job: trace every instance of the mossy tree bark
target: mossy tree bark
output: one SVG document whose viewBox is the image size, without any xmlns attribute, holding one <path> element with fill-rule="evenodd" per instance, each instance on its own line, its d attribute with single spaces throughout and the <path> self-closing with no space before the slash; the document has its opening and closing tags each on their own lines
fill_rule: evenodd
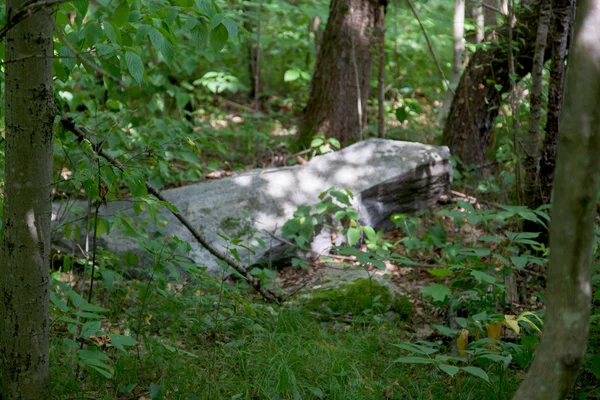
<svg viewBox="0 0 600 400">
<path fill-rule="evenodd" d="M 542 339 L 529 372 L 516 394 L 514 399 L 541 400 L 564 399 L 575 381 L 584 359 L 588 339 L 590 310 L 592 294 L 590 281 L 592 248 L 594 241 L 594 222 L 600 170 L 600 60 L 600 42 L 598 33 L 600 24 L 600 0 L 579 0 L 577 22 L 568 71 L 563 118 L 561 122 L 554 190 L 550 239 L 551 248 L 548 273 L 547 302 Z"/>
<path fill-rule="evenodd" d="M 52 25 L 49 17 L 51 9 L 42 9 L 14 26 L 6 36 L 5 91 L 5 182 L 3 220 L 3 235 L 0 250 L 0 364 L 1 376 L 0 397 L 7 399 L 49 399 L 49 303 L 49 270 L 53 133 L 55 110 L 53 99 L 52 40 Z M 25 0 L 7 0 L 7 16 L 27 3 Z"/>
<path fill-rule="evenodd" d="M 485 152 L 491 135 L 494 120 L 498 113 L 502 97 L 510 88 L 509 66 L 508 59 L 508 43 L 501 39 L 498 44 L 476 51 L 470 59 L 457 87 L 443 133 L 443 143 L 449 147 L 452 154 L 458 156 L 465 164 L 483 165 Z M 517 78 L 522 78 L 532 70 L 532 62 L 534 57 L 539 15 L 539 0 L 530 6 L 520 8 L 516 14 L 517 26 L 514 30 L 514 43 L 520 43 L 515 55 Z M 498 29 L 498 37 L 503 38 L 508 37 L 508 26 L 504 26 Z M 548 49 L 544 54 L 544 61 L 551 57 Z"/>
<path fill-rule="evenodd" d="M 374 59 L 374 49 L 377 42 L 375 28 L 380 17 L 379 6 L 387 7 L 387 0 L 331 0 L 329 18 L 323 36 L 312 81 L 310 95 L 301 126 L 298 140 L 300 147 L 307 147 L 314 136 L 322 134 L 337 139 L 344 145 L 361 140 L 363 131 L 367 125 L 367 99 L 369 98 L 371 73 Z"/>
</svg>

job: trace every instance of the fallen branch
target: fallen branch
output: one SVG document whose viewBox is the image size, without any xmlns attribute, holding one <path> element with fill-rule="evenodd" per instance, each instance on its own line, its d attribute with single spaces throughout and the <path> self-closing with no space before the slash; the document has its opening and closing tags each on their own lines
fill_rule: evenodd
<svg viewBox="0 0 600 400">
<path fill-rule="evenodd" d="M 224 262 L 232 268 L 248 281 L 248 283 L 268 301 L 281 303 L 283 299 L 281 295 L 273 291 L 263 287 L 259 279 L 253 276 L 238 262 L 219 250 L 204 237 L 196 228 L 192 226 L 191 222 L 178 212 L 170 210 L 173 215 L 185 226 L 197 241 L 215 257 Z M 79 142 L 84 140 L 88 140 L 84 131 L 77 127 L 72 119 L 64 117 L 60 120 L 63 128 L 77 136 Z M 92 147 L 97 154 L 105 159 L 112 165 L 123 171 L 124 167 L 122 163 L 113 157 L 105 151 L 92 143 Z M 161 193 L 157 190 L 149 183 L 144 182 L 148 192 L 159 200 L 168 203 Z"/>
</svg>

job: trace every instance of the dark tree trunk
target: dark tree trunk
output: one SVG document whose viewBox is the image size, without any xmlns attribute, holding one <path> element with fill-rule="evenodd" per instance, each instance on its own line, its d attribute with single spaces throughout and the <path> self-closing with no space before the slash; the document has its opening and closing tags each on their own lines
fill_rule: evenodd
<svg viewBox="0 0 600 400">
<path fill-rule="evenodd" d="M 530 120 L 528 133 L 525 135 L 523 146 L 525 154 L 524 166 L 525 174 L 524 178 L 525 188 L 524 192 L 525 204 L 532 208 L 536 208 L 536 200 L 539 196 L 539 183 L 537 170 L 539 159 L 539 127 L 541 118 L 542 102 L 542 98 L 544 55 L 547 42 L 549 26 L 551 17 L 551 6 L 552 0 L 542 0 L 539 24 L 538 25 L 538 36 L 536 40 L 536 47 L 533 67 L 531 72 L 532 82 L 530 94 L 529 98 L 530 102 Z"/>
<path fill-rule="evenodd" d="M 570 32 L 571 22 L 575 5 L 575 0 L 552 0 L 552 11 L 551 36 L 552 58 L 550 70 L 550 80 L 548 94 L 547 119 L 539 173 L 540 191 L 540 198 L 536 200 L 536 205 L 546 204 L 550 202 L 551 196 L 558 142 L 558 136 L 564 88 L 565 64 L 568 37 Z"/>
<path fill-rule="evenodd" d="M 471 57 L 458 85 L 443 132 L 443 143 L 449 147 L 452 154 L 458 156 L 465 164 L 483 165 L 485 151 L 491 134 L 494 119 L 497 116 L 502 97 L 510 88 L 509 67 L 507 50 L 508 46 L 504 40 L 498 44 L 487 49 L 480 49 Z M 521 78 L 528 74 L 532 69 L 539 16 L 539 2 L 535 2 L 530 8 L 520 8 L 517 13 L 517 26 L 514 30 L 514 43 L 520 44 L 515 55 L 517 79 Z M 508 37 L 506 24 L 498 30 L 498 36 L 502 38 Z M 543 56 L 546 61 L 549 57 L 551 52 L 547 50 Z"/>
<path fill-rule="evenodd" d="M 366 110 L 370 89 L 370 81 L 374 55 L 373 50 L 376 44 L 375 29 L 379 16 L 378 7 L 387 5 L 387 0 L 332 0 L 330 6 L 330 15 L 323 36 L 312 82 L 310 95 L 303 120 L 300 128 L 299 145 L 304 148 L 309 145 L 313 137 L 320 134 L 337 139 L 344 145 L 360 140 L 364 129 L 367 125 L 367 115 Z"/>
</svg>

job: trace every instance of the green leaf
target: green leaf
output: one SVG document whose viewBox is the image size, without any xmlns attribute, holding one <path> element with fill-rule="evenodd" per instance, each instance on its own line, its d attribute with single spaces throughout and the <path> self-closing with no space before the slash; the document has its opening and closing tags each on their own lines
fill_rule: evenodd
<svg viewBox="0 0 600 400">
<path fill-rule="evenodd" d="M 337 139 L 333 138 L 329 138 L 328 141 L 328 143 L 332 146 L 337 149 L 340 149 L 341 145 L 339 141 Z"/>
<path fill-rule="evenodd" d="M 86 16 L 88 10 L 89 4 L 89 0 L 78 0 L 73 2 L 74 5 L 80 17 L 83 18 Z"/>
<path fill-rule="evenodd" d="M 284 72 L 284 82 L 291 82 L 297 80 L 300 76 L 300 72 L 295 69 L 291 69 Z M 313 144 L 315 140 L 321 140 L 321 143 L 324 143 L 323 139 L 313 139 Z M 311 147 L 315 147 L 317 146 L 313 146 L 311 143 Z"/>
<path fill-rule="evenodd" d="M 348 229 L 347 235 L 348 243 L 350 246 L 354 246 L 360 239 L 361 235 L 361 230 L 358 228 L 353 227 Z"/>
<path fill-rule="evenodd" d="M 128 18 L 129 12 L 129 7 L 127 3 L 127 1 L 122 1 L 121 3 L 116 9 L 113 14 L 112 20 L 114 21 L 117 26 L 121 26 L 125 23 L 126 23 Z"/>
<path fill-rule="evenodd" d="M 453 338 L 457 337 L 455 336 L 461 331 L 457 329 L 452 329 L 448 327 L 440 325 L 435 324 L 431 326 L 439 331 L 442 335 Z"/>
<path fill-rule="evenodd" d="M 394 359 L 394 363 L 399 363 L 418 364 L 435 364 L 436 362 L 435 360 L 427 358 L 421 357 L 401 357 L 395 360 Z"/>
<path fill-rule="evenodd" d="M 127 51 L 125 55 L 125 61 L 130 73 L 139 85 L 143 81 L 144 73 L 144 67 L 142 62 L 139 56 L 133 52 Z"/>
<path fill-rule="evenodd" d="M 446 268 L 439 268 L 435 269 L 432 269 L 428 271 L 431 275 L 441 277 L 449 276 L 453 275 L 454 272 L 450 269 Z"/>
<path fill-rule="evenodd" d="M 201 48 L 205 46 L 209 38 L 209 29 L 207 25 L 202 21 L 192 29 L 192 36 L 196 42 L 196 45 Z"/>
<path fill-rule="evenodd" d="M 315 148 L 320 146 L 324 143 L 324 139 L 322 138 L 316 138 L 314 139 L 313 139 L 310 146 L 311 148 Z"/>
<path fill-rule="evenodd" d="M 205 15 L 211 19 L 216 13 L 216 11 L 213 2 L 210 0 L 195 0 L 196 9 L 202 14 Z"/>
<path fill-rule="evenodd" d="M 218 24 L 210 33 L 210 43 L 212 50 L 216 53 L 220 52 L 226 44 L 228 37 L 228 33 L 227 28 L 222 24 Z"/>
<path fill-rule="evenodd" d="M 458 367 L 451 365 L 440 363 L 437 367 L 442 371 L 453 377 L 458 373 L 460 369 Z"/>
<path fill-rule="evenodd" d="M 308 385 L 310 386 L 307 386 L 311 393 L 317 397 L 319 399 L 323 399 L 324 397 L 324 391 L 319 388 L 314 386 Z"/>
<path fill-rule="evenodd" d="M 174 48 L 170 41 L 168 41 L 162 33 L 157 29 L 151 28 L 149 32 L 149 36 L 152 44 L 155 49 L 163 56 L 165 60 L 169 63 L 171 62 L 174 56 Z"/>
<path fill-rule="evenodd" d="M 515 266 L 518 270 L 521 270 L 525 268 L 529 260 L 530 259 L 526 256 L 511 256 L 510 259 Z"/>
<path fill-rule="evenodd" d="M 432 297 L 434 301 L 442 302 L 451 295 L 451 290 L 446 286 L 438 284 L 434 284 L 432 285 L 428 285 L 423 288 L 423 295 L 426 296 Z"/>
<path fill-rule="evenodd" d="M 103 27 L 104 27 L 104 31 L 111 42 L 114 44 L 122 45 L 122 40 L 119 27 L 118 27 L 114 24 L 110 22 L 104 22 Z"/>
<path fill-rule="evenodd" d="M 99 330 L 101 329 L 101 325 L 102 321 L 98 320 L 99 321 L 88 321 L 84 323 L 81 329 L 81 337 L 82 337 L 88 340 L 91 335 L 96 335 Z"/>
<path fill-rule="evenodd" d="M 401 123 L 407 120 L 408 114 L 405 107 L 404 106 L 400 106 L 402 107 L 397 108 L 395 112 L 397 118 L 400 123 L 401 121 Z"/>
<path fill-rule="evenodd" d="M 74 54 L 72 53 L 70 49 L 63 45 L 63 46 L 60 47 L 59 52 L 59 56 L 61 59 L 62 64 L 70 71 L 74 68 L 77 62 L 77 61 Z"/>
<path fill-rule="evenodd" d="M 129 336 L 121 335 L 110 333 L 108 334 L 109 338 L 110 336 L 112 346 L 122 351 L 126 351 L 125 346 L 134 346 L 138 344 L 137 340 Z"/>
<path fill-rule="evenodd" d="M 471 366 L 466 366 L 468 367 L 462 367 L 461 369 L 466 372 L 472 375 L 482 379 L 487 382 L 489 383 L 489 378 L 486 372 L 480 368 Z"/>
<path fill-rule="evenodd" d="M 480 283 L 484 282 L 492 284 L 497 282 L 496 278 L 484 272 L 476 270 L 473 270 L 470 272 L 473 277 Z"/>
</svg>

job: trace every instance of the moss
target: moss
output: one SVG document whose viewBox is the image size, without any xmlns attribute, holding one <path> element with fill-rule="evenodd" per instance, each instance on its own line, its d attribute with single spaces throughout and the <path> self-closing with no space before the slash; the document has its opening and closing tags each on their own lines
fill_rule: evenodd
<svg viewBox="0 0 600 400">
<path fill-rule="evenodd" d="M 336 288 L 320 291 L 313 293 L 311 298 L 307 300 L 306 305 L 309 308 L 321 310 L 324 306 L 336 314 L 345 314 L 350 313 L 356 316 L 361 315 L 368 309 L 375 313 L 384 313 L 392 303 L 392 296 L 388 288 L 379 284 L 374 280 L 370 280 L 365 278 L 346 285 L 342 285 Z"/>
</svg>

